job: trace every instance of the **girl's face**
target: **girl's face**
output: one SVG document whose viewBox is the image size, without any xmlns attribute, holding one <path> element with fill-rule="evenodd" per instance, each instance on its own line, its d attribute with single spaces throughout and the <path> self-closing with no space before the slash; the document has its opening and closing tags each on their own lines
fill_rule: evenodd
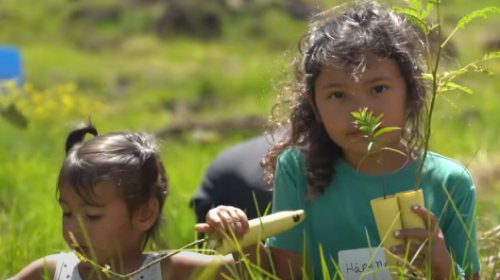
<svg viewBox="0 0 500 280">
<path fill-rule="evenodd" d="M 66 242 L 73 249 L 92 260 L 91 248 L 96 253 L 97 263 L 102 265 L 107 264 L 112 265 L 116 265 L 125 260 L 130 256 L 141 255 L 141 243 L 143 232 L 135 227 L 133 221 L 129 214 L 126 203 L 121 194 L 115 185 L 107 183 L 99 183 L 94 187 L 95 195 L 95 203 L 90 204 L 83 200 L 75 191 L 72 186 L 65 185 L 60 188 L 60 196 L 59 201 L 63 214 L 63 235 Z M 77 217 L 80 217 L 83 225 L 90 241 L 90 243 L 86 241 L 83 230 L 80 225 Z M 76 245 L 70 237 L 70 232 L 73 234 L 79 246 Z"/>
<path fill-rule="evenodd" d="M 355 127 L 351 113 L 366 106 L 376 116 L 383 114 L 382 127 L 396 127 L 403 128 L 406 105 L 406 84 L 396 61 L 371 55 L 368 59 L 367 68 L 354 78 L 351 74 L 351 69 L 342 67 L 323 67 L 315 83 L 315 104 L 322 122 L 329 136 L 342 150 L 346 159 L 361 159 L 366 152 L 367 141 L 363 138 L 363 134 Z M 400 130 L 379 136 L 380 145 L 386 147 L 399 147 L 401 135 Z M 338 61 L 333 59 L 333 65 L 343 65 Z"/>
</svg>

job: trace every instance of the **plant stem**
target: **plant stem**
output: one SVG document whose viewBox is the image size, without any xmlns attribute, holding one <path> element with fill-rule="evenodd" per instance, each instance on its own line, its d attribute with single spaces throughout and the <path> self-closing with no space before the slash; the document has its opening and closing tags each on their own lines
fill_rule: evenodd
<svg viewBox="0 0 500 280">
<path fill-rule="evenodd" d="M 87 259 L 83 256 L 85 262 L 87 262 L 93 266 L 100 269 L 103 272 L 107 274 L 115 277 L 119 279 L 131 279 L 133 276 L 163 260 L 164 259 L 169 258 L 177 254 L 190 247 L 206 242 L 208 238 L 197 240 L 186 245 L 176 250 L 174 250 L 158 258 L 144 266 L 141 267 L 134 271 L 124 275 L 124 274 L 117 273 L 109 269 L 98 264 L 92 260 Z M 98 276 L 99 278 L 101 274 L 99 272 Z"/>
<path fill-rule="evenodd" d="M 432 57 L 432 50 L 428 40 L 426 40 L 428 47 L 429 56 L 428 65 L 430 65 L 432 69 L 432 92 L 426 124 L 425 128 L 426 128 L 424 143 L 424 147 L 422 159 L 420 163 L 418 168 L 415 187 L 414 189 L 417 190 L 420 188 L 421 178 L 424 165 L 427 155 L 429 149 L 429 145 L 431 133 L 433 112 L 435 104 L 436 97 L 438 90 L 438 85 L 437 74 L 439 67 L 441 55 L 442 48 L 442 44 L 437 44 L 437 50 L 436 57 L 433 64 Z M 441 30 L 440 1 L 436 0 L 437 24 L 438 41 L 441 39 Z"/>
</svg>

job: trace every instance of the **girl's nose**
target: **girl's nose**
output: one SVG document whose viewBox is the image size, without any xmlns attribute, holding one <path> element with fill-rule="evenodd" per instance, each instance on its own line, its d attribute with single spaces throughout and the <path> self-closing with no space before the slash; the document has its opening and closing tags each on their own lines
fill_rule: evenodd
<svg viewBox="0 0 500 280">
<path fill-rule="evenodd" d="M 363 95 L 357 94 L 352 94 L 351 101 L 352 99 L 351 108 L 351 112 L 359 111 L 360 109 L 367 108 L 370 110 L 369 105 L 369 104 L 365 98 L 364 99 Z"/>
</svg>

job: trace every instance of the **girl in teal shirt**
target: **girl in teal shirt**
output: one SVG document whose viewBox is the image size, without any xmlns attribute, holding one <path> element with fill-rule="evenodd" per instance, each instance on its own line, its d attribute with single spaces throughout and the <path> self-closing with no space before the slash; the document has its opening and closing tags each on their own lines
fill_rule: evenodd
<svg viewBox="0 0 500 280">
<path fill-rule="evenodd" d="M 331 276 L 341 272 L 346 279 L 356 279 L 371 270 L 382 279 L 388 277 L 383 256 L 370 261 L 371 251 L 381 243 L 370 207 L 370 199 L 414 189 L 420 162 L 423 158 L 422 145 L 423 141 L 422 122 L 426 105 L 426 94 L 420 63 L 423 47 L 417 28 L 406 18 L 372 2 L 365 2 L 349 8 L 339 7 L 317 15 L 299 45 L 300 52 L 295 61 L 295 79 L 285 86 L 280 96 L 289 110 L 289 129 L 280 142 L 273 147 L 262 163 L 268 168 L 270 179 L 274 180 L 273 212 L 294 209 L 304 209 L 306 214 L 304 223 L 287 232 L 271 238 L 267 242 L 279 278 L 300 278 L 303 273 L 303 248 L 306 248 L 315 278 L 322 278 L 327 268 Z M 423 219 L 428 228 L 412 228 L 393 232 L 396 238 L 418 240 L 409 249 L 411 254 L 417 254 L 416 266 L 422 269 L 427 262 L 433 279 L 449 279 L 451 274 L 477 278 L 479 269 L 476 243 L 475 202 L 475 188 L 467 170 L 458 163 L 435 153 L 428 152 L 422 169 L 420 185 L 424 193 L 425 207 L 414 207 L 413 211 Z M 366 156 L 368 142 L 357 126 L 351 113 L 365 107 L 376 116 L 382 115 L 381 126 L 402 128 L 382 135 L 378 139 L 377 147 L 397 149 L 406 156 L 380 148 Z M 231 227 L 239 234 L 244 234 L 247 224 L 242 211 L 231 207 L 218 207 L 207 215 L 207 225 L 197 227 L 202 231 Z M 404 256 L 406 249 L 405 245 L 391 247 L 392 253 Z M 321 265 L 322 256 L 326 263 L 326 268 Z"/>
</svg>

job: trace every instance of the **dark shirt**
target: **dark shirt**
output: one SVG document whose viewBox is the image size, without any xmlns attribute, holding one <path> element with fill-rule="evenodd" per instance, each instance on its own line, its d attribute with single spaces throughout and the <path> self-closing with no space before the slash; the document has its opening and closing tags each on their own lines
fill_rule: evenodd
<svg viewBox="0 0 500 280">
<path fill-rule="evenodd" d="M 263 170 L 260 165 L 260 161 L 265 155 L 270 147 L 270 141 L 264 136 L 259 136 L 235 145 L 222 152 L 209 167 L 206 172 L 202 183 L 193 198 L 191 202 L 197 217 L 197 222 L 204 222 L 206 213 L 212 208 L 221 205 L 228 205 L 240 208 L 245 211 L 249 219 L 262 215 L 272 200 L 272 195 L 271 186 L 264 181 L 263 176 Z M 253 194 L 255 194 L 256 202 L 255 202 Z M 258 210 L 255 206 L 257 202 Z"/>
</svg>

